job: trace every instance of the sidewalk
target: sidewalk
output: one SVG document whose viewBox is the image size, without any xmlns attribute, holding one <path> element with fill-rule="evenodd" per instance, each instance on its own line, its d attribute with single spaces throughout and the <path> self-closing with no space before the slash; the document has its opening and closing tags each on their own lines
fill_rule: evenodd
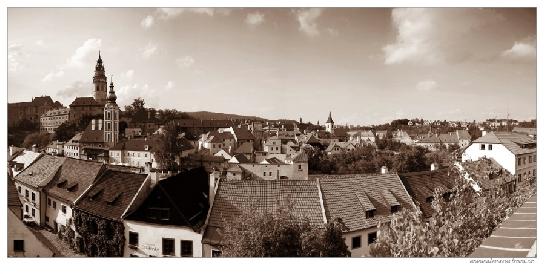
<svg viewBox="0 0 545 274">
<path fill-rule="evenodd" d="M 536 196 L 533 196 L 519 208 L 493 232 L 491 236 L 482 242 L 481 246 L 474 251 L 469 257 L 479 257 L 483 258 L 500 257 L 536 257 L 535 245 L 537 234 L 536 230 L 537 224 L 536 220 L 537 216 Z"/>
</svg>

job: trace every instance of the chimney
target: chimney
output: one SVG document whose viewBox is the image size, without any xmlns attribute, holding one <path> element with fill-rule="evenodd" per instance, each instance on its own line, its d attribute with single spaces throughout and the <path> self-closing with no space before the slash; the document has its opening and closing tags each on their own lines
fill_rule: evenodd
<svg viewBox="0 0 545 274">
<path fill-rule="evenodd" d="M 209 175 L 209 191 L 208 195 L 209 201 L 209 205 L 212 205 L 214 200 L 217 188 L 216 178 L 215 174 L 215 170 L 213 170 Z"/>
<path fill-rule="evenodd" d="M 103 123 L 102 119 L 99 119 L 98 122 L 98 130 L 102 130 L 102 121 Z"/>
<path fill-rule="evenodd" d="M 432 171 L 434 171 L 438 169 L 439 165 L 435 162 L 431 164 L 430 169 Z"/>
<path fill-rule="evenodd" d="M 33 152 L 37 152 L 37 145 L 35 144 L 32 145 L 32 150 Z"/>
<path fill-rule="evenodd" d="M 388 168 L 386 166 L 382 166 L 381 169 L 381 174 L 388 174 Z"/>
<path fill-rule="evenodd" d="M 92 130 L 95 130 L 95 119 L 92 119 L 91 123 L 92 127 Z"/>
</svg>

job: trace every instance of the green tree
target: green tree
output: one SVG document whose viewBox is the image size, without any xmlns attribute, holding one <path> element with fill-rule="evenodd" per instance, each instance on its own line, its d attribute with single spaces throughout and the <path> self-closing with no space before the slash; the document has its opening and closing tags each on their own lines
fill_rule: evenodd
<svg viewBox="0 0 545 274">
<path fill-rule="evenodd" d="M 293 215 L 289 207 L 280 207 L 272 214 L 246 210 L 232 222 L 227 223 L 223 237 L 222 247 L 223 255 L 230 257 L 308 257 L 312 256 L 345 257 L 350 255 L 341 232 L 345 227 L 341 220 L 335 220 L 320 228 L 311 225 L 308 220 L 302 220 Z"/>
<path fill-rule="evenodd" d="M 164 126 L 162 134 L 157 134 L 152 137 L 153 139 L 152 151 L 160 169 L 167 170 L 177 170 L 176 158 L 181 151 L 181 147 L 180 140 L 178 139 L 177 128 L 173 123 L 169 123 Z"/>
<path fill-rule="evenodd" d="M 55 137 L 58 141 L 65 142 L 71 139 L 76 133 L 77 129 L 77 125 L 73 123 L 69 122 L 65 122 L 55 129 Z"/>
</svg>

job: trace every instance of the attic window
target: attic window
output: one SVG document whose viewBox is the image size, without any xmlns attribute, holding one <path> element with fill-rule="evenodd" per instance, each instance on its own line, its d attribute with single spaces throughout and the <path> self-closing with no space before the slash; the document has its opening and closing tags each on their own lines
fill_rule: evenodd
<svg viewBox="0 0 545 274">
<path fill-rule="evenodd" d="M 78 188 L 78 184 L 76 183 L 71 185 L 66 189 L 70 192 L 73 192 L 77 190 Z"/>
<path fill-rule="evenodd" d="M 103 189 L 101 188 L 96 189 L 92 190 L 89 194 L 90 199 L 93 200 L 97 198 L 103 191 Z"/>
<path fill-rule="evenodd" d="M 391 212 L 392 214 L 398 212 L 400 209 L 400 205 L 394 205 L 392 206 L 391 207 Z"/>
<path fill-rule="evenodd" d="M 369 219 L 374 217 L 375 215 L 375 211 L 377 210 L 373 209 L 371 210 L 367 210 L 366 213 L 366 218 Z"/>
<path fill-rule="evenodd" d="M 154 220 L 162 220 L 166 221 L 170 220 L 170 209 L 168 208 L 148 208 L 147 211 L 147 218 Z"/>
<path fill-rule="evenodd" d="M 65 178 L 64 180 L 63 180 L 58 183 L 57 182 L 57 187 L 62 188 L 66 185 L 67 181 Z"/>
<path fill-rule="evenodd" d="M 432 203 L 434 199 L 432 196 L 426 198 L 426 203 Z"/>
</svg>

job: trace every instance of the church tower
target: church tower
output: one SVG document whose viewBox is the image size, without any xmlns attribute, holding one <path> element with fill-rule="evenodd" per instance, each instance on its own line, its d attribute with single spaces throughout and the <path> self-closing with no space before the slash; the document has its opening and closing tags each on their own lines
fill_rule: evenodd
<svg viewBox="0 0 545 274">
<path fill-rule="evenodd" d="M 327 120 L 325 125 L 326 129 L 327 132 L 332 133 L 333 133 L 334 125 L 334 121 L 332 119 L 331 112 L 330 110 L 329 116 Z"/>
<path fill-rule="evenodd" d="M 99 52 L 99 57 L 96 64 L 95 69 L 95 73 L 93 78 L 94 90 L 94 98 L 97 102 L 102 103 L 106 103 L 107 97 L 106 95 L 107 91 L 107 79 L 105 75 L 105 69 L 101 58 L 100 51 Z"/>
<path fill-rule="evenodd" d="M 104 107 L 104 141 L 110 148 L 116 145 L 119 139 L 119 108 L 116 102 L 117 97 L 116 97 L 114 89 L 113 79 L 111 79 L 109 92 L 108 96 L 107 101 Z"/>
</svg>

